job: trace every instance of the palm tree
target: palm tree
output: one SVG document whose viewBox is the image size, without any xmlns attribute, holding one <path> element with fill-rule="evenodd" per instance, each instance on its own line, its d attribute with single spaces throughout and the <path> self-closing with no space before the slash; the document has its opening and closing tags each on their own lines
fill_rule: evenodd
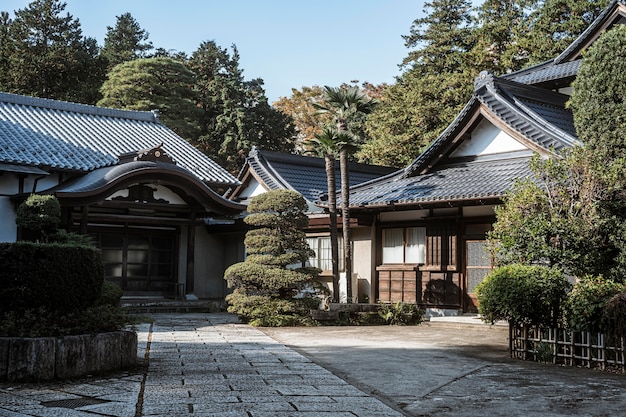
<svg viewBox="0 0 626 417">
<path fill-rule="evenodd" d="M 352 300 L 352 259 L 349 198 L 349 172 L 348 167 L 349 155 L 355 151 L 357 135 L 350 128 L 350 123 L 359 115 L 371 113 L 377 104 L 376 100 L 369 98 L 365 92 L 355 85 L 345 88 L 336 88 L 324 86 L 324 104 L 317 103 L 313 104 L 316 109 L 316 114 L 330 114 L 334 117 L 336 125 L 336 133 L 341 136 L 341 141 L 337 143 L 340 156 L 341 186 L 341 208 L 343 224 L 344 264 L 347 284 L 347 299 Z"/>
<path fill-rule="evenodd" d="M 321 133 L 315 135 L 315 139 L 310 140 L 314 152 L 325 158 L 325 167 L 327 179 L 328 206 L 330 221 L 330 232 L 333 282 L 333 302 L 339 302 L 339 259 L 338 240 L 337 217 L 336 184 L 335 167 L 337 144 L 338 135 L 334 127 L 327 126 L 323 128 Z"/>
</svg>

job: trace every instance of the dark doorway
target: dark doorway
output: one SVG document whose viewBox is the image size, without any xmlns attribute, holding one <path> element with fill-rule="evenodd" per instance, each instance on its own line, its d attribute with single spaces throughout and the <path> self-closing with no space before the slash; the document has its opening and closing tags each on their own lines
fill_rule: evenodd
<svg viewBox="0 0 626 417">
<path fill-rule="evenodd" d="M 99 231 L 93 234 L 102 252 L 105 274 L 106 279 L 120 286 L 126 295 L 161 296 L 167 296 L 173 294 L 177 280 L 177 233 L 173 230 L 164 230 L 123 228 L 123 231 Z"/>
</svg>

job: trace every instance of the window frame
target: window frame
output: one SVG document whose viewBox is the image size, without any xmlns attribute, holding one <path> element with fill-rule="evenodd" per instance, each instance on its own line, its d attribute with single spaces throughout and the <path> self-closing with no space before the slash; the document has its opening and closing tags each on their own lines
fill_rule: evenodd
<svg viewBox="0 0 626 417">
<path fill-rule="evenodd" d="M 386 227 L 381 230 L 381 261 L 383 265 L 400 265 L 404 264 L 419 265 L 423 265 L 426 263 L 428 247 L 427 246 L 428 239 L 427 238 L 427 226 L 415 226 L 390 227 Z M 385 250 L 386 246 L 387 234 L 388 231 L 397 231 L 402 229 L 402 244 L 401 255 L 402 261 L 400 262 L 394 259 L 394 261 L 389 261 L 385 259 L 385 254 L 390 252 Z M 417 250 L 422 252 L 417 254 L 417 262 L 407 262 L 409 243 L 409 231 L 413 229 L 420 229 L 421 240 L 417 244 L 422 246 L 422 249 Z M 401 246 L 394 246 L 394 248 L 398 248 Z"/>
</svg>

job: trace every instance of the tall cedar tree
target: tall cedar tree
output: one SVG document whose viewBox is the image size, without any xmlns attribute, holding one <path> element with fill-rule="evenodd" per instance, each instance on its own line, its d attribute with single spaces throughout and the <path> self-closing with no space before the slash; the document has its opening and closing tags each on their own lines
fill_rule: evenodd
<svg viewBox="0 0 626 417">
<path fill-rule="evenodd" d="M 470 10 L 472 4 L 468 1 L 437 0 L 425 4 L 425 17 L 414 20 L 409 36 L 404 36 L 406 48 L 413 48 L 403 62 L 404 67 L 409 69 L 383 93 L 380 106 L 368 118 L 367 131 L 372 139 L 366 143 L 359 154 L 360 159 L 376 164 L 401 167 L 406 166 L 450 123 L 471 95 L 473 80 L 478 71 L 467 58 L 473 47 L 474 39 L 472 35 Z"/>
<path fill-rule="evenodd" d="M 193 88 L 195 76 L 182 62 L 167 58 L 142 58 L 120 64 L 113 68 L 101 89 L 103 97 L 97 104 L 101 106 L 146 111 L 157 110 L 164 124 L 186 139 L 197 137 L 198 131 L 197 121 L 200 115 L 200 111 L 196 105 L 196 97 Z"/>
<path fill-rule="evenodd" d="M 195 87 L 202 112 L 200 119 L 200 133 L 194 144 L 200 149 L 230 171 L 236 173 L 242 166 L 248 153 L 255 145 L 262 149 L 289 152 L 294 148 L 293 138 L 294 132 L 290 119 L 268 105 L 262 85 L 263 81 L 258 79 L 246 82 L 243 77 L 243 72 L 239 67 L 239 55 L 235 46 L 232 47 L 232 55 L 225 49 L 220 47 L 212 41 L 202 43 L 189 59 L 188 66 L 197 76 Z"/>
<path fill-rule="evenodd" d="M 528 12 L 532 7 L 533 0 L 486 0 L 477 8 L 474 20 L 476 29 L 474 33 L 475 43 L 471 58 L 478 71 L 486 70 L 496 75 L 504 74 L 521 69 L 526 66 L 529 59 L 529 51 L 524 49 L 517 40 L 531 29 Z"/>
<path fill-rule="evenodd" d="M 528 52 L 528 64 L 539 63 L 554 58 L 559 54 L 587 28 L 607 5 L 609 0 L 545 0 L 534 9 L 530 16 L 530 30 L 519 36 L 518 43 Z"/>
<path fill-rule="evenodd" d="M 588 150 L 593 154 L 596 165 L 604 177 L 609 193 L 602 201 L 600 208 L 603 218 L 612 223 L 614 228 L 609 235 L 612 243 L 619 250 L 619 254 L 614 256 L 615 264 L 611 275 L 618 281 L 623 281 L 626 274 L 626 180 L 623 175 L 626 164 L 626 58 L 626 25 L 617 25 L 601 36 L 585 53 L 576 79 L 573 84 L 574 91 L 570 103 L 574 116 L 574 122 L 578 136 Z"/>
<path fill-rule="evenodd" d="M 140 27 L 139 23 L 134 19 L 130 13 L 125 13 L 116 17 L 116 25 L 113 27 L 107 25 L 107 32 L 104 41 L 104 45 L 101 52 L 107 59 L 109 64 L 109 68 L 124 62 L 146 57 L 147 52 L 153 48 L 152 43 L 148 41 L 149 33 Z"/>
<path fill-rule="evenodd" d="M 13 93 L 92 104 L 96 102 L 99 96 L 99 89 L 105 77 L 106 71 L 106 60 L 101 57 L 95 39 L 83 37 L 79 21 L 68 13 L 63 15 L 66 5 L 57 0 L 35 0 L 25 8 L 15 11 L 15 17 L 12 22 L 3 14 L 1 39 L 2 55 L 0 72 L 6 74 L 1 79 L 0 89 Z"/>
</svg>

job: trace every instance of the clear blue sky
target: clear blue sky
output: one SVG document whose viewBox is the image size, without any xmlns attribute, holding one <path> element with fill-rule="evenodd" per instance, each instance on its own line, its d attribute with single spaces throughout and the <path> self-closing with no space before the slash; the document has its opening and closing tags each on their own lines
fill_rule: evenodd
<svg viewBox="0 0 626 417">
<path fill-rule="evenodd" d="M 398 65 L 408 53 L 401 35 L 408 35 L 413 20 L 421 16 L 424 0 L 66 0 L 66 11 L 80 20 L 83 34 L 95 38 L 101 46 L 108 26 L 115 26 L 117 16 L 129 12 L 148 33 L 154 46 L 192 54 L 203 41 L 214 40 L 220 47 L 229 48 L 233 43 L 237 46 L 245 79 L 263 78 L 270 103 L 282 96 L 291 96 L 291 88 L 318 85 L 336 86 L 354 80 L 376 84 L 384 82 L 391 83 L 399 73 Z M 29 0 L 0 0 L 0 10 L 10 12 L 27 7 Z"/>
</svg>

